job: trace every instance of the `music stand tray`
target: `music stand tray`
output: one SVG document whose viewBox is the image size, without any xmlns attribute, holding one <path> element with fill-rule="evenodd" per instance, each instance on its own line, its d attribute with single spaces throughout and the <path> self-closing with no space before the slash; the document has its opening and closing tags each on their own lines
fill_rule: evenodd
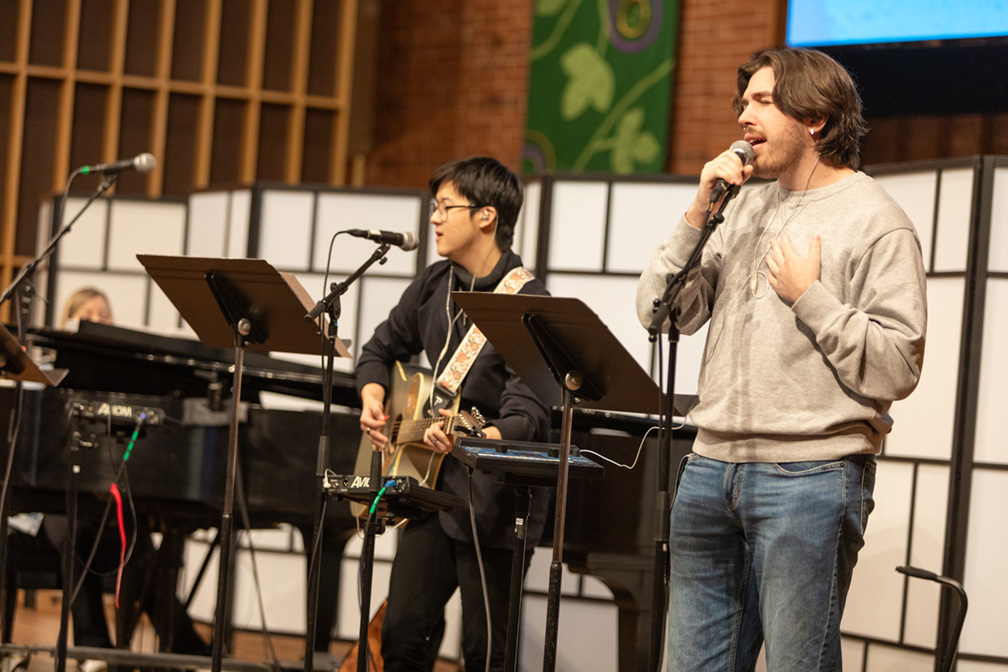
<svg viewBox="0 0 1008 672">
<path fill-rule="evenodd" d="M 453 447 L 452 454 L 465 465 L 476 470 L 500 473 L 505 484 L 522 483 L 547 487 L 555 487 L 562 445 L 556 444 L 459 437 Z M 601 479 L 604 474 L 604 467 L 589 459 L 581 456 L 576 446 L 571 446 L 571 452 L 568 458 L 568 474 L 570 478 L 589 479 Z"/>
<path fill-rule="evenodd" d="M 305 316 L 315 303 L 293 273 L 279 272 L 264 259 L 243 259 L 165 256 L 138 254 L 137 258 L 195 332 L 202 343 L 207 346 L 229 348 L 234 346 L 234 329 L 235 307 L 244 308 L 260 333 L 247 336 L 245 347 L 248 351 L 318 354 L 323 353 L 323 340 L 317 323 L 305 320 Z M 214 278 L 223 279 L 224 285 L 233 291 L 233 297 L 223 299 L 214 288 Z M 336 339 L 335 344 L 339 357 L 351 357 L 342 340 Z"/>
<path fill-rule="evenodd" d="M 41 383 L 45 386 L 57 386 L 67 374 L 69 370 L 63 369 L 42 370 L 38 367 L 22 346 L 18 340 L 4 325 L 0 323 L 0 377 L 9 380 Z"/>
</svg>

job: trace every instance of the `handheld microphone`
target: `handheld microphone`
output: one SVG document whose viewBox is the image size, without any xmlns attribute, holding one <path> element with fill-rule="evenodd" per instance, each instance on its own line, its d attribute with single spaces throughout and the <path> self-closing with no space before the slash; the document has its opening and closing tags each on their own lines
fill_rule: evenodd
<svg viewBox="0 0 1008 672">
<path fill-rule="evenodd" d="M 748 165 L 754 157 L 754 150 L 751 144 L 743 140 L 739 140 L 732 143 L 729 149 L 738 156 L 741 161 L 743 166 Z M 710 202 L 715 203 L 720 200 L 731 187 L 724 179 L 718 179 L 710 196 Z"/>
<path fill-rule="evenodd" d="M 379 243 L 393 245 L 400 247 L 405 251 L 410 251 L 418 248 L 418 240 L 415 234 L 411 232 L 393 232 L 377 230 L 350 229 L 345 232 L 348 234 L 355 237 L 365 238 Z"/>
<path fill-rule="evenodd" d="M 157 164 L 156 158 L 151 153 L 142 153 L 133 158 L 121 160 L 112 163 L 91 165 L 82 167 L 79 172 L 82 174 L 99 173 L 108 174 L 114 174 L 130 170 L 134 170 L 140 173 L 146 173 L 151 171 Z"/>
</svg>

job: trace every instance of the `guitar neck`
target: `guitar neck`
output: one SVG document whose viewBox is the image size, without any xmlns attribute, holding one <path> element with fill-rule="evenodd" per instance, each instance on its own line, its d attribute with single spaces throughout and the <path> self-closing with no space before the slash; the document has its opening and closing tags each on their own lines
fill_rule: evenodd
<svg viewBox="0 0 1008 672">
<path fill-rule="evenodd" d="M 428 428 L 437 422 L 443 421 L 443 431 L 447 434 L 451 434 L 454 429 L 455 424 L 460 416 L 455 415 L 433 419 L 411 420 L 405 420 L 400 422 L 394 440 L 395 444 L 412 443 L 422 441 L 424 434 Z"/>
</svg>

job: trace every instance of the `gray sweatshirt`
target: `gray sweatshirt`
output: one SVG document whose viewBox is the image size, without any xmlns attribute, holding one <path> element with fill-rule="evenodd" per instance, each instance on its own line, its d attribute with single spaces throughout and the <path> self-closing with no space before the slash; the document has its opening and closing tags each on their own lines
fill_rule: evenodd
<svg viewBox="0 0 1008 672">
<path fill-rule="evenodd" d="M 774 183 L 747 188 L 725 209 L 726 218 L 704 247 L 701 268 L 692 273 L 682 294 L 679 331 L 688 336 L 710 320 L 698 385 L 699 401 L 688 416 L 699 429 L 694 451 L 712 459 L 739 462 L 783 462 L 836 459 L 851 454 L 880 452 L 882 437 L 892 429 L 888 411 L 893 401 L 908 396 L 920 379 L 926 328 L 926 284 L 919 240 L 911 222 L 899 206 L 868 176 L 859 172 L 828 186 L 803 192 L 788 192 Z M 811 238 L 818 233 L 822 242 L 820 278 L 793 305 L 780 298 L 767 281 L 766 255 L 772 238 L 778 240 L 787 233 L 799 255 L 807 256 Z M 653 300 L 664 294 L 667 274 L 680 271 L 702 233 L 681 219 L 671 236 L 657 248 L 638 282 L 636 306 L 642 324 L 650 324 Z"/>
</svg>

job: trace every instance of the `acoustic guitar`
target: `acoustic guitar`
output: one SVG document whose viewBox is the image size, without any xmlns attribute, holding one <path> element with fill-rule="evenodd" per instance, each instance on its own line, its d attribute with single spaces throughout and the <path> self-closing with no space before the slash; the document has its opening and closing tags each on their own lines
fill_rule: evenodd
<svg viewBox="0 0 1008 672">
<path fill-rule="evenodd" d="M 442 422 L 445 434 L 481 435 L 481 430 L 486 423 L 479 411 L 473 407 L 472 412 L 459 411 L 460 394 L 453 396 L 435 384 L 432 371 L 396 361 L 393 370 L 389 393 L 386 402 L 386 415 L 390 417 L 381 432 L 390 439 L 382 451 L 382 476 L 412 476 L 421 485 L 431 488 L 435 487 L 445 453 L 436 452 L 423 442 L 424 433 L 433 423 Z M 373 445 L 366 432 L 361 438 L 355 463 L 354 474 L 365 475 L 370 473 Z M 351 512 L 361 518 L 367 518 L 367 506 L 351 502 Z M 440 409 L 451 411 L 451 416 L 440 415 Z"/>
</svg>

